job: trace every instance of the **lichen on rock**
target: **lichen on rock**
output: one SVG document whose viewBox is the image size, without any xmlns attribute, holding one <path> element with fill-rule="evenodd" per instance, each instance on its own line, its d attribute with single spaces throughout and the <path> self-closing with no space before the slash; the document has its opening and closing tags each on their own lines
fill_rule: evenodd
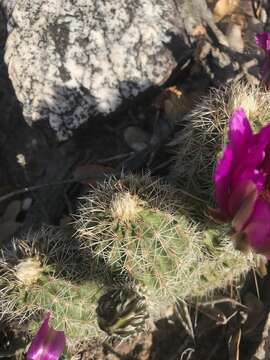
<svg viewBox="0 0 270 360">
<path fill-rule="evenodd" d="M 3 10 L 6 16 L 9 17 L 11 16 L 11 14 L 16 2 L 16 0 L 0 0 L 0 10 Z"/>
<path fill-rule="evenodd" d="M 73 130 L 88 120 L 89 116 L 100 114 L 106 115 L 117 109 L 125 99 L 134 97 L 151 86 L 162 84 L 169 76 L 176 65 L 175 52 L 170 50 L 172 42 L 180 33 L 179 17 L 173 0 L 95 0 L 91 1 L 85 0 L 17 0 L 9 19 L 12 27 L 7 40 L 5 57 L 10 77 L 19 100 L 23 105 L 23 110 L 26 121 L 31 124 L 39 120 L 48 120 L 51 126 L 57 133 L 59 139 L 66 139 Z M 184 44 L 179 41 L 173 41 L 174 45 L 181 48 Z"/>
</svg>

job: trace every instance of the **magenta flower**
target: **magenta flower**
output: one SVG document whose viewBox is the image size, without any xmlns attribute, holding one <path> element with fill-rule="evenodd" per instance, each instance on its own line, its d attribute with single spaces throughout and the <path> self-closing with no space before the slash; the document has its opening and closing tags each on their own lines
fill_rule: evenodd
<svg viewBox="0 0 270 360">
<path fill-rule="evenodd" d="M 262 76 L 262 80 L 264 84 L 265 84 L 267 89 L 270 89 L 270 33 L 266 32 L 263 32 L 256 35 L 256 44 L 260 47 L 265 51 L 265 60 L 262 66 L 261 72 Z"/>
<path fill-rule="evenodd" d="M 216 167 L 214 175 L 216 201 L 219 207 L 218 216 L 225 221 L 231 220 L 234 233 L 234 237 L 246 241 L 248 245 L 254 248 L 256 252 L 270 256 L 270 124 L 262 128 L 259 133 L 253 134 L 247 117 L 243 109 L 239 108 L 233 113 L 229 123 L 228 144 L 224 150 L 223 156 L 219 161 Z"/>
<path fill-rule="evenodd" d="M 63 353 L 65 345 L 65 336 L 63 331 L 57 331 L 49 327 L 49 322 L 50 314 L 47 314 L 40 328 L 34 338 L 30 346 L 26 356 L 26 360 L 58 360 Z"/>
</svg>

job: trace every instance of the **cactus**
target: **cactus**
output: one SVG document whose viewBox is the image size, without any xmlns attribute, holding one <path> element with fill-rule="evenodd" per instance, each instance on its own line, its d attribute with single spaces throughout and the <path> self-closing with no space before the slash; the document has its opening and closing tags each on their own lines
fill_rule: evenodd
<svg viewBox="0 0 270 360">
<path fill-rule="evenodd" d="M 215 296 L 216 290 L 221 291 L 232 285 L 238 286 L 242 284 L 248 271 L 255 266 L 256 255 L 251 252 L 245 255 L 234 249 L 234 245 L 229 237 L 229 226 L 208 224 L 206 228 L 202 231 L 201 246 L 204 256 L 203 260 L 196 268 L 196 269 L 192 275 L 191 281 L 194 288 L 194 293 L 199 297 L 209 300 Z"/>
<path fill-rule="evenodd" d="M 150 314 L 154 318 L 162 313 L 162 309 L 173 303 L 179 298 L 204 297 L 210 296 L 216 288 L 224 288 L 233 280 L 237 279 L 249 269 L 250 263 L 249 259 L 233 249 L 232 245 L 224 233 L 224 229 L 204 230 L 192 222 L 189 217 L 189 209 L 182 207 L 179 195 L 175 189 L 158 181 L 153 181 L 147 176 L 129 176 L 119 180 L 111 178 L 92 189 L 83 199 L 75 223 L 77 230 L 77 235 L 81 240 L 84 247 L 89 247 L 96 257 L 102 256 L 107 264 L 121 269 L 122 273 L 127 273 L 134 282 L 144 293 Z"/>
<path fill-rule="evenodd" d="M 179 144 L 174 164 L 171 170 L 170 175 L 171 179 L 179 186 L 194 195 L 202 198 L 208 201 L 212 201 L 213 191 L 212 175 L 217 160 L 226 141 L 227 128 L 228 120 L 235 108 L 240 106 L 244 108 L 255 131 L 268 122 L 270 117 L 270 93 L 265 91 L 258 86 L 256 86 L 237 81 L 218 89 L 212 89 L 208 95 L 202 98 L 192 111 L 185 118 L 186 125 L 177 136 L 175 143 Z"/>
<path fill-rule="evenodd" d="M 3 249 L 0 259 L 0 319 L 7 323 L 15 321 L 21 326 L 27 325 L 30 333 L 34 334 L 39 326 L 42 318 L 46 312 L 51 312 L 51 323 L 54 328 L 65 331 L 68 344 L 69 351 L 73 351 L 79 342 L 87 341 L 94 337 L 102 336 L 102 329 L 111 335 L 127 336 L 143 330 L 148 326 L 146 321 L 148 314 L 145 303 L 145 298 L 131 287 L 132 281 L 126 280 L 126 276 L 111 271 L 103 261 L 94 261 L 90 252 L 86 249 L 80 249 L 77 241 L 70 229 L 43 226 L 38 232 L 29 232 L 24 239 L 14 239 L 11 247 Z"/>
<path fill-rule="evenodd" d="M 105 331 L 110 335 L 118 335 L 124 337 L 144 331 L 146 327 L 146 320 L 149 316 L 147 306 L 146 299 L 144 295 L 140 293 L 140 289 L 129 287 L 123 287 L 123 288 L 113 289 L 101 296 L 98 302 L 97 312 L 98 322 L 101 329 Z"/>
<path fill-rule="evenodd" d="M 96 306 L 98 298 L 104 293 L 92 276 L 89 261 L 78 254 L 78 248 L 68 232 L 54 228 L 42 228 L 38 233 L 29 232 L 24 239 L 15 239 L 12 243 L 12 248 L 4 249 L 0 260 L 0 318 L 6 322 L 17 321 L 21 326 L 25 324 L 34 335 L 45 312 L 49 312 L 53 315 L 51 321 L 54 328 L 65 331 L 70 349 L 79 341 L 86 340 L 100 333 L 96 321 Z"/>
<path fill-rule="evenodd" d="M 128 176 L 119 180 L 112 178 L 99 185 L 86 195 L 76 219 L 78 239 L 68 228 L 44 227 L 38 232 L 29 232 L 24 239 L 14 239 L 10 248 L 3 249 L 0 259 L 0 318 L 9 323 L 15 320 L 21 325 L 26 324 L 31 333 L 35 332 L 45 312 L 51 312 L 53 328 L 65 330 L 70 354 L 78 343 L 102 334 L 101 329 L 111 335 L 128 336 L 148 329 L 148 316 L 151 321 L 161 315 L 163 309 L 172 304 L 179 298 L 210 297 L 216 288 L 223 288 L 233 280 L 238 280 L 250 266 L 248 259 L 235 251 L 220 229 L 202 230 L 189 219 L 189 209 L 182 206 L 177 191 L 173 188 L 158 181 L 153 181 L 147 176 Z"/>
</svg>

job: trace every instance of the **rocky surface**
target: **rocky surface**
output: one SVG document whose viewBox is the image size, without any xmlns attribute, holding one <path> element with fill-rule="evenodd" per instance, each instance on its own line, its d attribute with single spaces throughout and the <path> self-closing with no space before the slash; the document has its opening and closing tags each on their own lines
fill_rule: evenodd
<svg viewBox="0 0 270 360">
<path fill-rule="evenodd" d="M 16 0 L 0 0 L 0 4 L 1 10 L 2 8 L 7 18 L 11 16 L 11 14 L 16 2 Z"/>
<path fill-rule="evenodd" d="M 89 116 L 101 114 L 106 115 L 119 108 L 124 99 L 132 98 L 153 85 L 159 85 L 166 81 L 177 64 L 179 51 L 184 45 L 180 38 L 179 16 L 173 0 L 75 0 L 0 0 L 9 19 L 9 36 L 6 44 L 5 61 L 8 67 L 8 71 L 18 99 L 22 103 L 24 116 L 29 124 L 42 120 L 48 120 L 60 140 L 66 139 L 72 131 L 88 120 Z"/>
</svg>

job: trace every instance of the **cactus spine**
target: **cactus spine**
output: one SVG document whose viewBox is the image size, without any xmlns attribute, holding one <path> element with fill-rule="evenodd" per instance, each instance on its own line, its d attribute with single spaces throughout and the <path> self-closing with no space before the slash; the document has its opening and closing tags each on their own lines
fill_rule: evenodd
<svg viewBox="0 0 270 360">
<path fill-rule="evenodd" d="M 200 229 L 189 218 L 189 209 L 183 207 L 179 195 L 175 189 L 158 181 L 153 181 L 147 176 L 140 177 L 131 175 L 119 180 L 111 178 L 93 189 L 82 200 L 81 206 L 75 222 L 78 236 L 82 242 L 83 246 L 89 247 L 96 257 L 102 256 L 107 264 L 121 269 L 122 273 L 126 273 L 145 293 L 150 314 L 154 317 L 162 314 L 162 309 L 173 303 L 179 298 L 204 297 L 213 292 L 216 287 L 224 288 L 228 285 L 229 281 L 237 279 L 249 268 L 249 260 L 235 250 L 228 239 L 222 240 L 218 239 L 218 245 L 214 245 L 217 237 L 225 235 L 220 231 L 213 234 L 207 230 Z"/>
<path fill-rule="evenodd" d="M 270 117 L 270 93 L 265 91 L 258 86 L 256 86 L 238 81 L 235 81 L 226 86 L 218 89 L 212 89 L 208 95 L 203 97 L 189 114 L 185 118 L 185 126 L 176 138 L 175 143 L 179 144 L 175 158 L 175 162 L 171 170 L 170 177 L 176 183 L 183 189 L 188 191 L 192 194 L 208 200 L 212 200 L 213 190 L 212 174 L 217 160 L 227 140 L 226 138 L 228 121 L 233 111 L 238 107 L 243 107 L 247 114 L 254 129 L 257 130 L 268 122 Z"/>
<path fill-rule="evenodd" d="M 97 325 L 95 312 L 97 300 L 102 294 L 101 286 L 94 280 L 88 260 L 78 253 L 78 248 L 68 232 L 54 228 L 42 228 L 38 233 L 30 232 L 25 236 L 25 240 L 13 239 L 12 248 L 4 249 L 0 261 L 0 316 L 5 322 L 17 321 L 21 324 L 26 323 L 33 334 L 37 329 L 44 314 L 49 311 L 52 315 L 51 324 L 57 329 L 65 330 L 69 347 L 73 347 L 77 342 L 86 340 L 100 333 Z"/>
</svg>

